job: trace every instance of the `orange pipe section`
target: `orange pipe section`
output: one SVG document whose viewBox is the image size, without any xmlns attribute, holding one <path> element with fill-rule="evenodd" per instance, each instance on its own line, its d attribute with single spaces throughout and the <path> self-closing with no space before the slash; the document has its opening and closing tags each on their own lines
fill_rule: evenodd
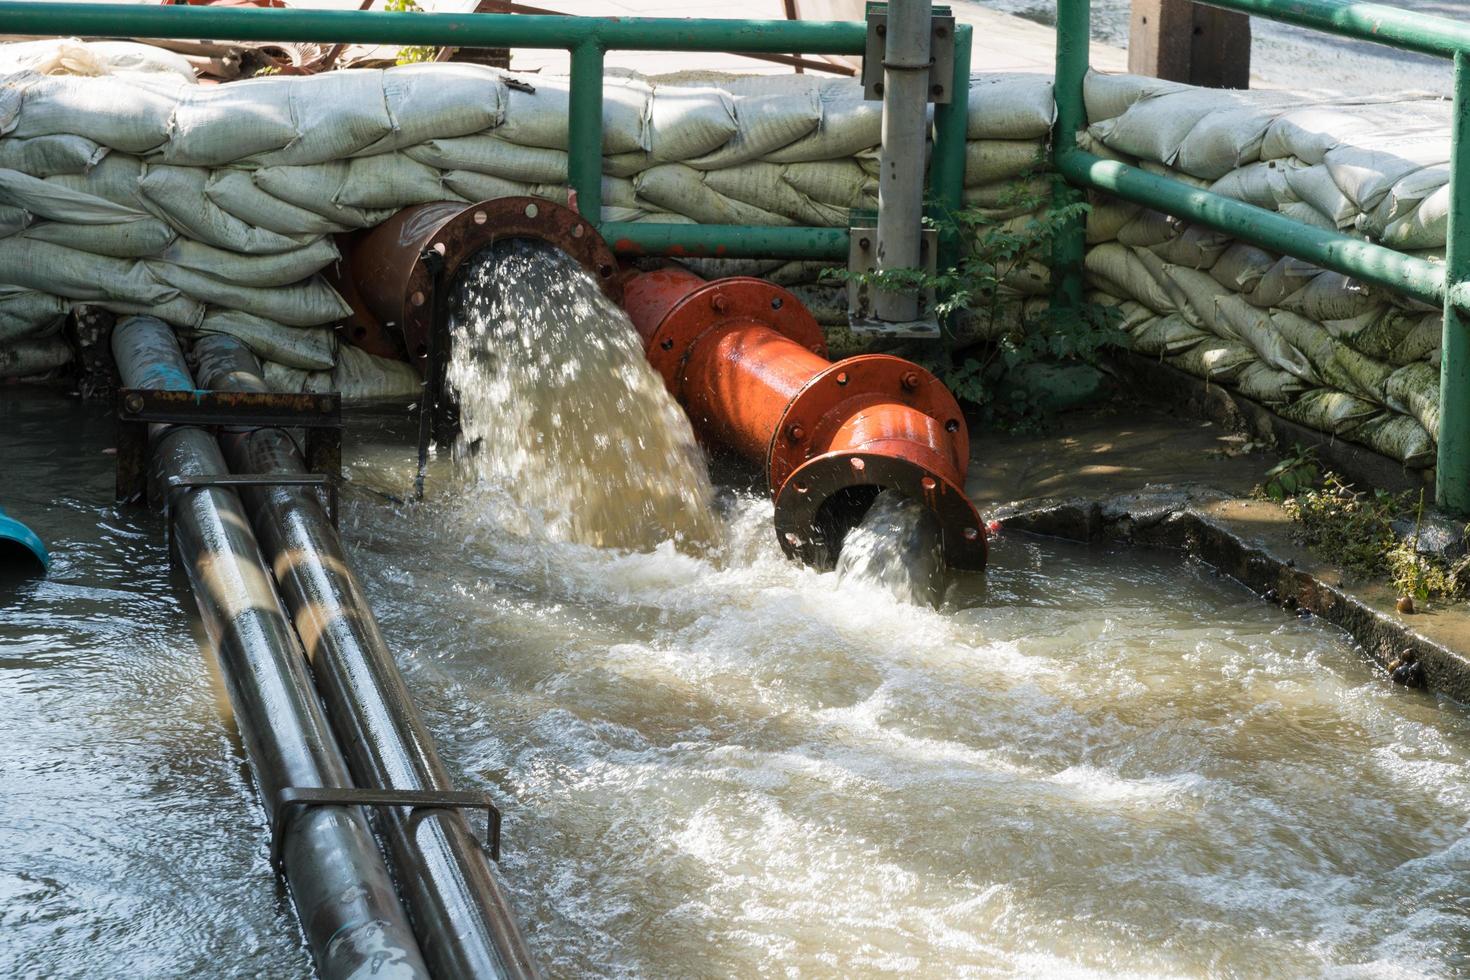
<svg viewBox="0 0 1470 980">
<path fill-rule="evenodd" d="M 625 306 L 645 345 L 646 352 L 706 443 L 722 445 L 762 464 L 776 505 L 777 536 L 786 553 L 820 567 L 833 564 L 843 536 L 860 518 L 878 489 L 895 489 L 924 504 L 940 520 L 947 564 L 966 569 L 984 568 L 987 545 L 983 522 L 963 491 L 970 445 L 959 405 L 940 381 L 914 363 L 886 355 L 864 355 L 831 363 L 820 328 L 794 295 L 760 279 L 736 278 L 708 282 L 685 269 L 667 268 L 631 276 L 624 284 Z"/>
</svg>

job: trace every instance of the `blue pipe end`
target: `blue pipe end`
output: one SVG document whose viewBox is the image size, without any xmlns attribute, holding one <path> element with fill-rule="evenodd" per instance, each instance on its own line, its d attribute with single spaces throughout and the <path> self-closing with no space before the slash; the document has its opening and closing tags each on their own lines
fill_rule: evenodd
<svg viewBox="0 0 1470 980">
<path fill-rule="evenodd" d="M 41 539 L 26 525 L 6 515 L 4 510 L 0 508 L 0 571 L 38 572 L 43 575 L 49 570 L 50 556 Z"/>
</svg>

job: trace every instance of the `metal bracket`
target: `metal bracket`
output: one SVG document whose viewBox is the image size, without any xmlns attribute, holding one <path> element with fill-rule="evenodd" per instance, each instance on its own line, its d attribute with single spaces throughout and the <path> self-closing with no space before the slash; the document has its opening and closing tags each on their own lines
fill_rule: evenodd
<svg viewBox="0 0 1470 980">
<path fill-rule="evenodd" d="M 271 822 L 272 828 L 270 855 L 272 866 L 279 871 L 281 867 L 281 850 L 287 831 L 301 810 L 312 807 L 335 806 L 407 807 L 410 811 L 410 820 L 416 822 L 429 810 L 485 809 L 487 816 L 486 842 L 492 861 L 500 861 L 501 813 L 487 793 L 478 792 L 352 788 L 287 787 L 280 791 Z"/>
<path fill-rule="evenodd" d="M 179 492 L 204 488 L 224 488 L 286 486 L 325 488 L 327 492 L 327 515 L 333 527 L 338 527 L 339 493 L 336 481 L 323 474 L 295 474 L 273 473 L 269 474 L 202 474 L 174 476 L 169 478 L 163 507 L 167 538 L 167 552 L 172 562 L 174 553 L 174 525 L 172 519 L 173 500 Z"/>
<path fill-rule="evenodd" d="M 850 277 L 847 283 L 849 328 L 854 335 L 902 339 L 938 339 L 942 334 L 934 311 L 936 297 L 933 288 L 925 289 L 919 296 L 919 319 L 912 322 L 889 322 L 877 318 L 873 311 L 872 293 L 876 287 L 872 282 Z M 858 275 L 876 273 L 877 218 L 875 212 L 854 210 L 851 214 L 851 228 L 848 271 Z M 938 229 L 924 228 L 921 240 L 921 259 L 925 271 L 932 277 L 937 271 Z"/>
<path fill-rule="evenodd" d="M 183 425 L 239 431 L 258 428 L 303 428 L 306 434 L 303 452 L 308 469 L 338 480 L 341 467 L 341 393 L 298 393 L 144 389 L 126 388 L 117 391 L 117 444 L 116 499 L 120 501 L 143 501 L 147 495 L 148 428 L 152 424 Z"/>
<path fill-rule="evenodd" d="M 934 5 L 931 42 L 931 59 L 928 68 L 930 83 L 927 87 L 928 100 L 936 104 L 946 104 L 951 102 L 954 58 L 955 20 L 948 6 Z M 883 97 L 884 57 L 887 26 L 887 3 L 868 3 L 866 10 L 867 36 L 861 76 L 866 101 L 881 101 Z"/>
</svg>

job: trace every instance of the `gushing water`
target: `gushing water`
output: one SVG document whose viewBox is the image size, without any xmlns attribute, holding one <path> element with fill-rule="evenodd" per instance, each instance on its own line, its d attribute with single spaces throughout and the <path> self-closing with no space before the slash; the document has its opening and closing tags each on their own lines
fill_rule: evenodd
<svg viewBox="0 0 1470 980">
<path fill-rule="evenodd" d="M 643 550 L 671 538 L 682 547 L 709 545 L 718 535 L 707 469 L 687 419 L 647 361 L 632 323 L 577 263 L 560 250 L 539 242 L 514 240 L 493 245 L 459 279 L 452 309 L 453 352 L 448 378 L 459 402 L 462 433 L 455 454 L 463 472 L 512 502 L 499 517 L 522 532 L 538 526 L 552 539 L 613 548 Z"/>
<path fill-rule="evenodd" d="M 944 574 L 940 529 L 933 515 L 916 502 L 894 491 L 881 491 L 863 518 L 845 537 L 837 561 L 837 577 L 840 584 L 859 583 L 880 589 L 902 602 L 938 606 L 943 594 Z"/>
</svg>

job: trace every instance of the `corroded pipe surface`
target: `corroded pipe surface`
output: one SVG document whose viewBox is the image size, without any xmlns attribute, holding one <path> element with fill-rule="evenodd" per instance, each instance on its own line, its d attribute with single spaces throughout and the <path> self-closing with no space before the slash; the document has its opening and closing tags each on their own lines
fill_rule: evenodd
<svg viewBox="0 0 1470 980">
<path fill-rule="evenodd" d="M 206 630 L 216 650 L 229 697 L 259 792 L 272 822 L 285 818 L 273 806 L 284 787 L 351 788 L 353 782 L 317 699 L 302 653 L 238 497 L 230 489 L 203 487 L 175 491 L 171 510 L 176 554 L 187 575 Z M 306 939 L 321 975 L 327 978 L 367 977 L 418 980 L 429 975 L 381 855 L 359 807 L 319 806 L 303 810 L 291 823 L 281 851 L 285 876 Z M 193 390 L 194 384 L 170 327 L 154 318 L 134 317 L 118 325 L 112 338 L 113 351 L 125 386 Z M 165 499 L 170 477 L 224 475 L 229 472 L 214 437 L 200 428 L 156 425 L 150 429 L 152 499 Z"/>
<path fill-rule="evenodd" d="M 624 287 L 624 305 L 643 340 L 648 357 L 707 442 L 722 444 L 763 465 L 775 504 L 777 537 L 787 554 L 820 567 L 831 567 L 844 537 L 881 489 L 893 489 L 923 504 L 940 521 L 947 565 L 963 569 L 983 569 L 987 551 L 984 524 L 963 490 L 969 455 L 968 433 L 958 403 L 939 380 L 918 365 L 889 355 L 862 355 L 834 363 L 828 360 L 822 331 L 800 302 L 787 291 L 759 279 L 735 278 L 707 282 L 685 269 L 665 268 L 629 277 Z"/>
<path fill-rule="evenodd" d="M 571 209 L 537 197 L 506 197 L 476 204 L 432 203 L 403 209 L 370 231 L 343 237 L 343 276 L 335 283 L 354 311 L 342 325 L 344 336 L 353 344 L 380 356 L 403 358 L 425 371 L 432 323 L 434 274 L 422 257 L 427 248 L 438 251 L 443 258 L 443 282 L 452 283 L 460 267 L 495 242 L 515 238 L 541 239 L 557 246 L 581 263 L 615 301 L 620 298 L 616 258 L 592 225 Z"/>
<path fill-rule="evenodd" d="M 363 786 L 413 790 L 452 790 L 452 784 L 382 635 L 336 532 L 313 491 L 290 487 L 244 488 L 240 491 L 310 660 L 318 686 L 354 777 Z M 424 953 L 437 978 L 530 977 L 537 974 L 511 907 L 465 817 L 458 810 L 422 810 L 415 816 L 400 808 L 385 809 L 385 835 L 400 887 L 413 918 Z M 294 441 L 282 429 L 266 428 L 220 434 L 220 444 L 237 472 L 302 474 L 308 471 Z M 200 381 L 213 390 L 268 391 L 255 357 L 233 337 L 215 336 L 198 341 L 194 352 Z"/>
</svg>

